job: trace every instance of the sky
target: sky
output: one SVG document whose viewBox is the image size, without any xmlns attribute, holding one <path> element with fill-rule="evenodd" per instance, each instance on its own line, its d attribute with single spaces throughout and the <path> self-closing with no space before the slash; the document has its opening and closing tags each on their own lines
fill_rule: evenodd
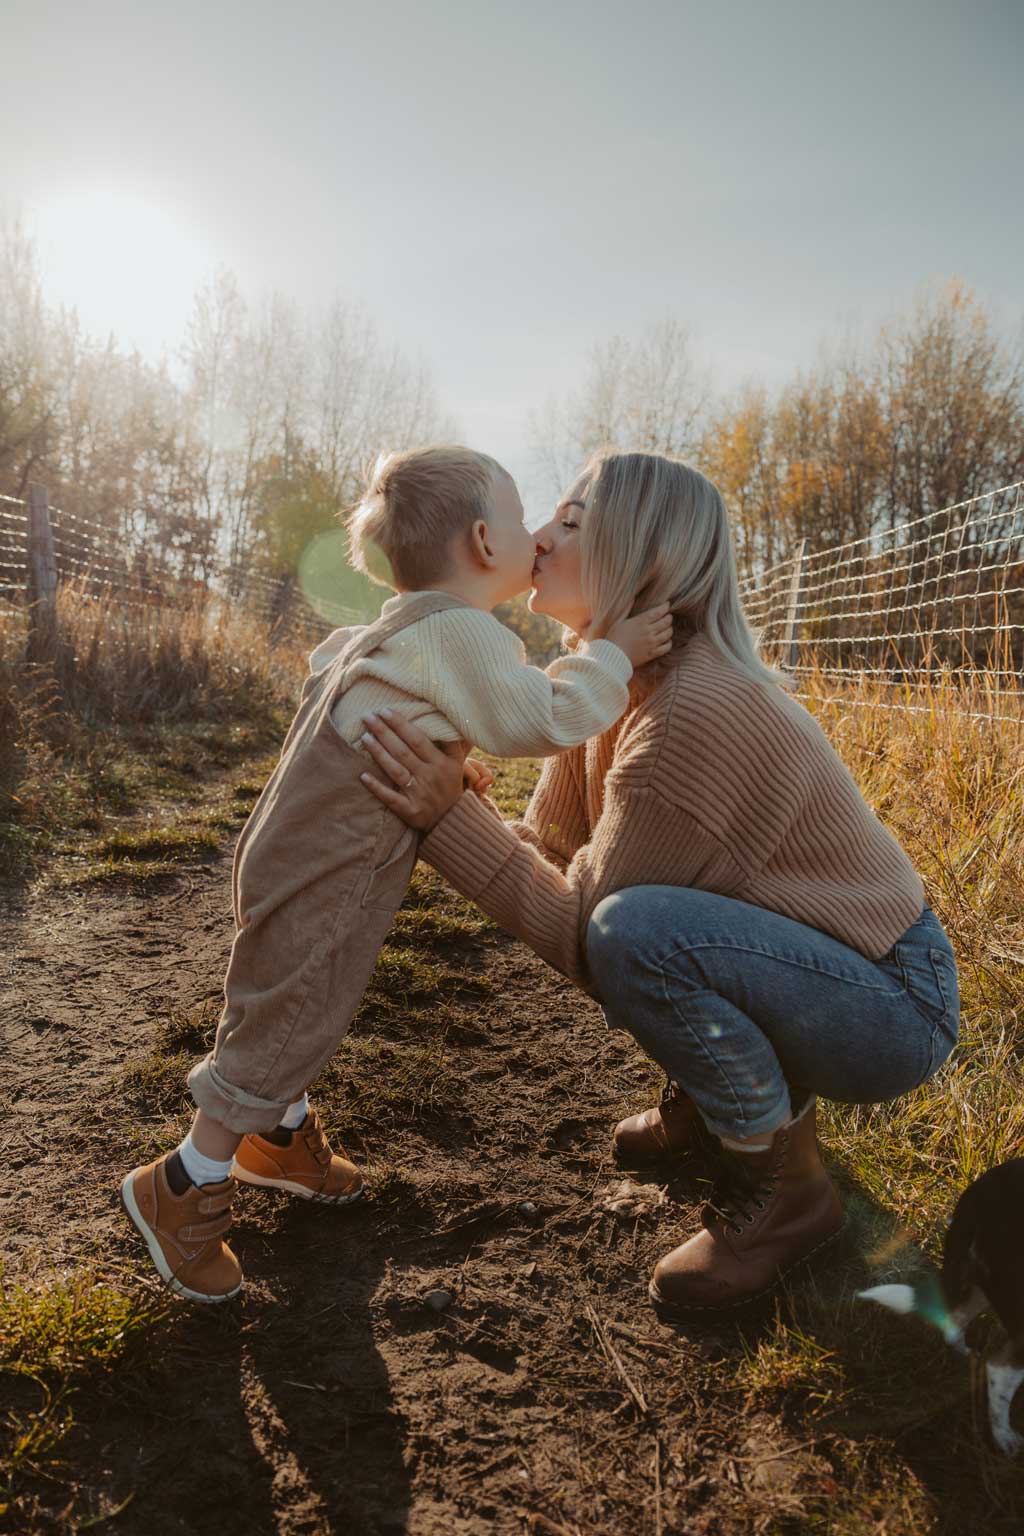
<svg viewBox="0 0 1024 1536">
<path fill-rule="evenodd" d="M 1019 81 L 1024 35 L 1022 0 L 814 0 L 719 0 L 714 6 L 682 0 L 422 0 L 176 0 L 173 5 L 145 0 L 0 0 L 0 215 L 19 216 L 39 243 L 48 297 L 76 303 L 85 328 L 155 354 L 180 344 L 194 289 L 220 265 L 231 268 L 250 299 L 275 289 L 314 308 L 337 297 L 361 306 L 413 361 L 425 361 L 464 441 L 497 455 L 521 481 L 535 519 L 528 416 L 583 383 L 592 347 L 616 334 L 632 338 L 669 313 L 685 324 L 719 391 L 754 377 L 772 387 L 814 363 L 823 342 L 873 335 L 879 323 L 910 307 L 923 282 L 958 274 L 976 288 L 1009 336 L 1022 326 L 1024 112 Z"/>
</svg>

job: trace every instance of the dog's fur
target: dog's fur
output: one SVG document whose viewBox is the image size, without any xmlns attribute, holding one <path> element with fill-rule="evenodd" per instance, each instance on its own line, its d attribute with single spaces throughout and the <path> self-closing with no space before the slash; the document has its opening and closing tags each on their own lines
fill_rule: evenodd
<svg viewBox="0 0 1024 1536">
<path fill-rule="evenodd" d="M 996 1446 L 1010 1456 L 1024 1449 L 1024 1439 L 1010 1427 L 1009 1414 L 1014 1394 L 1024 1380 L 1024 1158 L 1014 1158 L 984 1173 L 967 1188 L 958 1200 L 946 1235 L 940 1283 L 944 1307 L 929 1306 L 927 1281 L 911 1285 L 882 1285 L 856 1293 L 900 1313 L 917 1312 L 935 1322 L 951 1345 L 967 1354 L 964 1332 L 972 1319 L 990 1309 L 1002 1325 L 1007 1337 L 986 1358 L 986 1372 L 991 1430 Z"/>
</svg>

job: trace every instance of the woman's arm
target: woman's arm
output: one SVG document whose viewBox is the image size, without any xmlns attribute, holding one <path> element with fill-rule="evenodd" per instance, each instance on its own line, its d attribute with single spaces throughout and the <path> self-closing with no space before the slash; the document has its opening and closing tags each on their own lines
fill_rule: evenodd
<svg viewBox="0 0 1024 1536">
<path fill-rule="evenodd" d="M 585 748 L 581 746 L 544 760 L 542 770 L 521 821 L 505 822 L 518 838 L 535 846 L 549 862 L 554 862 L 563 870 L 587 839 L 587 824 L 579 786 Z"/>
<path fill-rule="evenodd" d="M 619 889 L 642 884 L 686 886 L 699 883 L 702 871 L 722 858 L 721 844 L 689 817 L 684 854 L 673 836 L 670 849 L 663 834 L 666 816 L 677 822 L 684 816 L 655 790 L 627 788 L 613 782 L 611 774 L 605 785 L 605 805 L 591 841 L 579 850 L 563 873 L 487 811 L 475 796 L 465 794 L 421 842 L 419 855 L 509 932 L 526 941 L 546 961 L 587 991 L 586 932 L 591 915 L 601 899 Z"/>
<path fill-rule="evenodd" d="M 589 842 L 579 849 L 563 874 L 473 794 L 461 794 L 461 777 L 433 758 L 437 750 L 417 729 L 395 718 L 395 732 L 375 730 L 371 753 L 395 784 L 405 784 L 405 790 L 391 789 L 367 777 L 369 787 L 402 817 L 426 832 L 419 854 L 509 932 L 526 941 L 547 962 L 587 991 L 586 930 L 591 914 L 603 897 L 623 888 L 640 884 L 695 885 L 712 870 L 716 890 L 729 886 L 728 856 L 717 839 L 645 781 L 624 742 L 605 781 L 603 811 Z M 665 837 L 666 820 L 672 823 L 672 837 Z"/>
</svg>

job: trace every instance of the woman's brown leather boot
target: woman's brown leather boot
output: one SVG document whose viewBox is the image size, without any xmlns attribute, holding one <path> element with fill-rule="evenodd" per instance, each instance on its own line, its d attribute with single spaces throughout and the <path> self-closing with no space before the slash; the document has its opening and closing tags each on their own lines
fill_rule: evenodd
<svg viewBox="0 0 1024 1536">
<path fill-rule="evenodd" d="M 704 1229 L 658 1261 L 649 1289 L 652 1300 L 662 1309 L 690 1313 L 728 1312 L 768 1294 L 783 1275 L 837 1237 L 846 1223 L 841 1203 L 821 1160 L 816 1134 L 816 1105 L 813 1099 L 799 1118 L 775 1131 L 771 1144 L 763 1150 L 738 1152 L 722 1149 L 723 1170 L 710 1199 L 701 1212 Z"/>
<path fill-rule="evenodd" d="M 613 1133 L 613 1153 L 620 1161 L 633 1165 L 655 1162 L 689 1153 L 715 1144 L 695 1104 L 677 1084 L 669 1080 L 663 1092 L 660 1104 L 619 1122 Z"/>
</svg>

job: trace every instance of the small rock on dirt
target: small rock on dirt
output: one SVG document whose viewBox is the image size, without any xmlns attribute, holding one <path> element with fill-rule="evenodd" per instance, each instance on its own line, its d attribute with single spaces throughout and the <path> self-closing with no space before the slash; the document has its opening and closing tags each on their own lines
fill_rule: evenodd
<svg viewBox="0 0 1024 1536">
<path fill-rule="evenodd" d="M 424 1305 L 434 1311 L 439 1313 L 447 1309 L 452 1303 L 454 1299 L 452 1293 L 442 1288 L 434 1288 L 425 1293 L 423 1299 Z"/>
</svg>

